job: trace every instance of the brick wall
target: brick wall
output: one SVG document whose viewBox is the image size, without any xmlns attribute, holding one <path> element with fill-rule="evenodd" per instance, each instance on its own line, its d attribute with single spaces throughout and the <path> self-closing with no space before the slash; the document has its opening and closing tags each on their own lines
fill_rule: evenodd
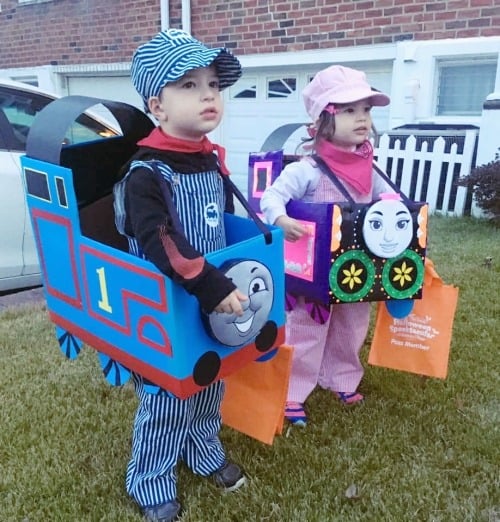
<svg viewBox="0 0 500 522">
<path fill-rule="evenodd" d="M 0 68 L 19 67 L 50 64 L 55 65 L 93 63 L 129 62 L 135 47 L 160 30 L 160 15 L 159 0 L 57 0 L 35 3 L 21 4 L 16 0 L 1 0 L 0 25 Z"/>
<path fill-rule="evenodd" d="M 192 0 L 192 33 L 209 45 L 225 46 L 236 50 L 237 54 L 284 52 L 396 42 L 403 40 L 425 40 L 500 35 L 500 7 L 497 0 L 297 0 L 252 0 L 240 1 Z M 20 5 L 17 0 L 2 0 L 0 16 L 0 68 L 23 67 L 32 65 L 125 62 L 129 61 L 134 49 L 160 29 L 160 15 L 159 0 L 56 0 Z M 170 0 L 171 27 L 179 27 L 181 19 L 181 4 L 179 0 Z"/>
<path fill-rule="evenodd" d="M 334 0 L 259 0 L 216 2 L 209 0 L 196 0 L 192 9 L 192 28 L 197 37 L 209 43 L 238 49 L 238 54 L 282 52 L 386 43 L 404 40 L 421 40 L 500 35 L 500 6 L 497 0 Z"/>
</svg>

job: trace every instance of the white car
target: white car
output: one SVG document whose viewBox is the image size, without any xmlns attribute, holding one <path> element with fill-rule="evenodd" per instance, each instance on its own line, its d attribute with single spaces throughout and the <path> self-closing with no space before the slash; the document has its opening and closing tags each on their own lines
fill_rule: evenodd
<svg viewBox="0 0 500 522">
<path fill-rule="evenodd" d="M 20 158 L 25 152 L 27 136 L 33 121 L 38 112 L 57 97 L 32 86 L 0 78 L 0 293 L 42 284 L 35 244 L 21 176 Z M 76 119 L 68 130 L 65 142 L 74 144 L 119 135 L 118 131 L 97 116 L 83 114 Z"/>
</svg>

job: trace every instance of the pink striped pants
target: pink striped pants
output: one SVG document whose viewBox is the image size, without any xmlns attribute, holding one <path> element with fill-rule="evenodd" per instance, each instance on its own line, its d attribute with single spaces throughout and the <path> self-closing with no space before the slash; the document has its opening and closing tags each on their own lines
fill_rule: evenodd
<svg viewBox="0 0 500 522">
<path fill-rule="evenodd" d="M 303 303 L 303 298 L 299 298 L 293 311 L 287 313 L 286 336 L 286 343 L 294 348 L 294 352 L 287 401 L 304 402 L 318 383 L 322 388 L 334 391 L 355 392 L 364 374 L 359 354 L 367 334 L 370 317 L 370 303 L 357 303 L 333 305 L 329 319 L 322 325 L 313 320 L 309 315 Z"/>
</svg>

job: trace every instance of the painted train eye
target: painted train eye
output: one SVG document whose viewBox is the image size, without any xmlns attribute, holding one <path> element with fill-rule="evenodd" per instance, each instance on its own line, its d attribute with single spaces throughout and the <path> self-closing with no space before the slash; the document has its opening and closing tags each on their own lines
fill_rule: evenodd
<svg viewBox="0 0 500 522">
<path fill-rule="evenodd" d="M 266 284 L 263 278 L 259 277 L 257 277 L 251 281 L 249 285 L 249 295 L 262 291 L 267 289 Z"/>
<path fill-rule="evenodd" d="M 375 219 L 371 219 L 373 220 L 369 220 L 370 228 L 374 231 L 378 231 L 382 229 L 383 225 L 381 220 Z"/>
<path fill-rule="evenodd" d="M 406 230 L 410 221 L 409 219 L 401 219 L 397 221 L 396 225 L 396 229 L 399 230 Z"/>
</svg>

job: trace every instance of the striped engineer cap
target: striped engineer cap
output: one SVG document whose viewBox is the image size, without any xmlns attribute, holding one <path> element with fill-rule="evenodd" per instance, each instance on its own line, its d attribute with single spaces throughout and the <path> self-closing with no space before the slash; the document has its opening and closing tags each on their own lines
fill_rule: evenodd
<svg viewBox="0 0 500 522">
<path fill-rule="evenodd" d="M 161 90 L 166 84 L 177 81 L 189 71 L 193 69 L 215 65 L 219 79 L 220 90 L 227 88 L 236 82 L 241 75 L 241 65 L 238 59 L 225 48 L 209 48 L 194 38 L 189 33 L 176 29 L 170 29 L 159 33 L 148 42 L 140 46 L 135 52 L 132 59 L 131 72 L 132 81 L 136 89 L 141 96 L 146 107 L 149 98 L 160 94 Z"/>
</svg>

